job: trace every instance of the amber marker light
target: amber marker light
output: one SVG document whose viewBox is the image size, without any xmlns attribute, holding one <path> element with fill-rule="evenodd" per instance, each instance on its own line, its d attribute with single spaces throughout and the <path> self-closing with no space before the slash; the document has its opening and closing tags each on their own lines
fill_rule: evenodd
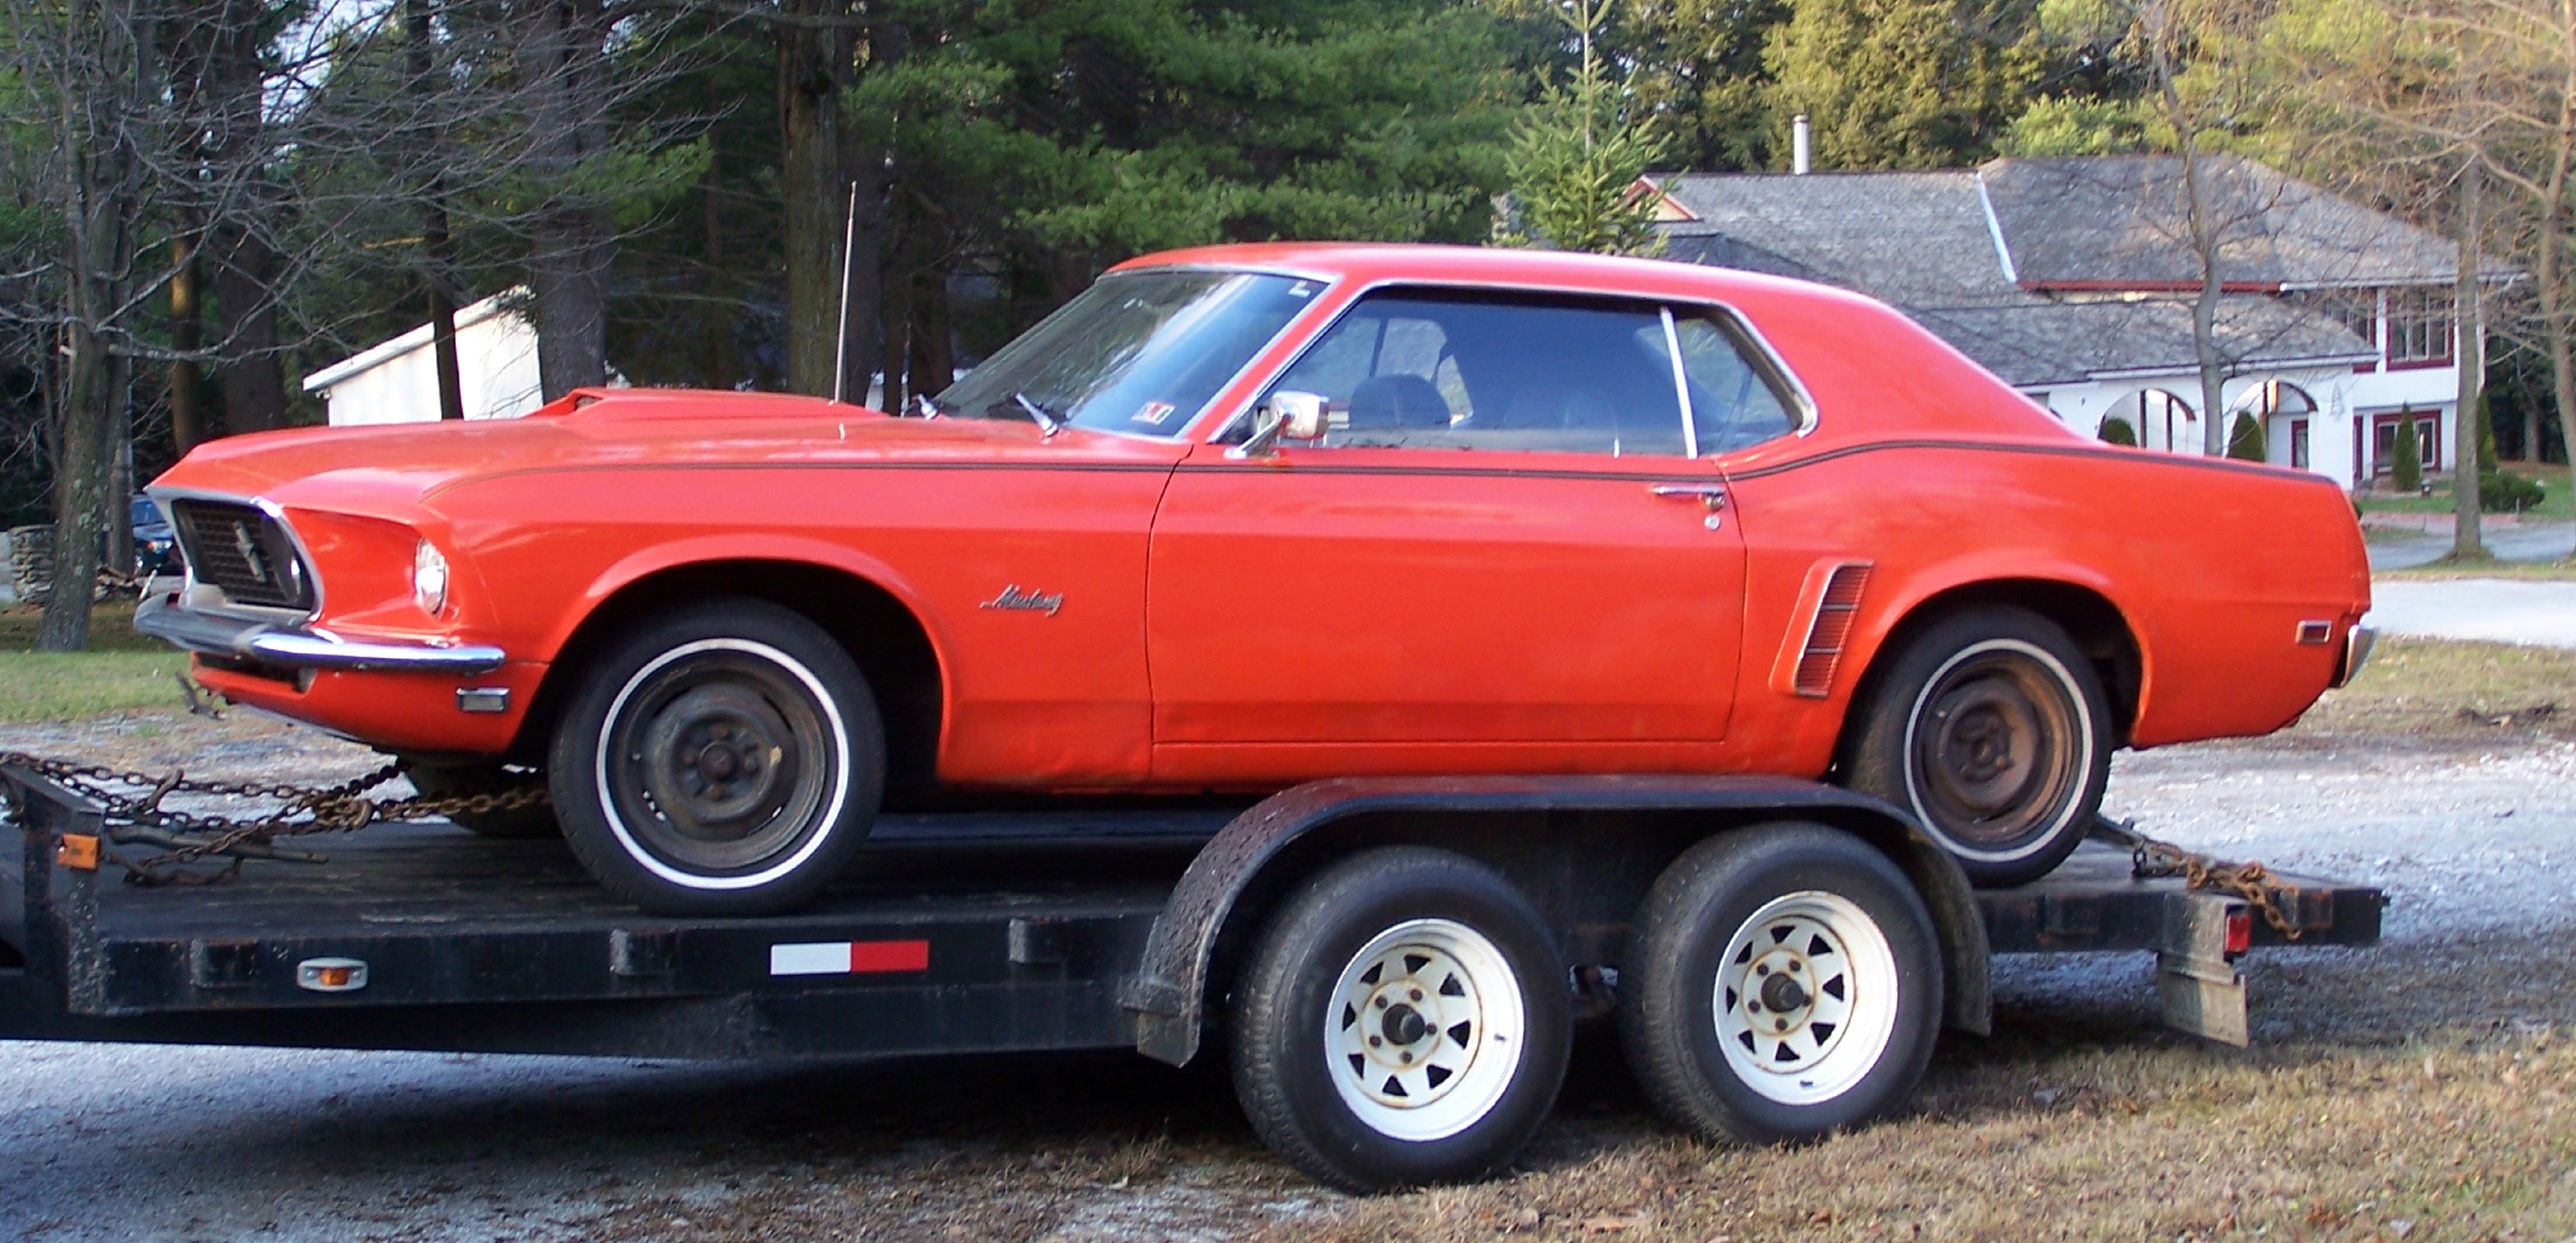
<svg viewBox="0 0 2576 1243">
<path fill-rule="evenodd" d="M 317 958 L 301 961 L 297 967 L 297 985 L 303 989 L 319 992 L 348 992 L 363 989 L 368 981 L 368 967 L 365 961 L 347 958 Z"/>
</svg>

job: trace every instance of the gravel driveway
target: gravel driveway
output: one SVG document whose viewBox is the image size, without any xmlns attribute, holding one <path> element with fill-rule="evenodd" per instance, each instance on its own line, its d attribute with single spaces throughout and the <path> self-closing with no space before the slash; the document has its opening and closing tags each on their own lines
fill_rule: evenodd
<svg viewBox="0 0 2576 1243">
<path fill-rule="evenodd" d="M 16 1044 L 0 1045 L 0 1238 L 39 1240 L 549 1240 L 817 1238 L 1211 1239 L 1334 1210 L 1338 1203 L 1271 1161 L 1234 1113 L 1221 1073 L 1168 1070 L 1133 1057 L 951 1061 L 895 1066 L 702 1066 L 618 1060 Z M 2110 805 L 2148 832 L 2204 850 L 2387 887 L 2394 899 L 2384 945 L 2365 951 L 2265 951 L 2251 959 L 2258 1039 L 2374 1043 L 2466 1024 L 2576 1020 L 2576 958 L 2564 935 L 2576 916 L 2576 744 L 2502 730 L 2486 741 L 2361 741 L 2295 733 L 2258 743 L 2206 744 L 2120 758 Z M 2003 962 L 1998 982 L 1999 1024 L 2066 1026 L 2106 1045 L 2159 1043 L 2149 959 L 2118 955 Z M 363 769 L 367 757 L 245 726 L 192 723 L 165 734 L 0 730 L 0 746 L 217 754 L 238 768 Z M 1636 1139 L 1644 1126 L 1609 1048 L 1593 1039 L 1533 1163 L 1574 1163 Z M 1932 1073 L 1960 1074 L 1954 1051 Z"/>
</svg>

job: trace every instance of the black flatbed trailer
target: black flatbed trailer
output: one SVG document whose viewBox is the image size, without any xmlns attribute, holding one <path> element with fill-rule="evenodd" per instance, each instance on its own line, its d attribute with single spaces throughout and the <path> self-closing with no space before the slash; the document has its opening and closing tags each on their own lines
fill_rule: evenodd
<svg viewBox="0 0 2576 1243">
<path fill-rule="evenodd" d="M 652 917 L 608 898 L 557 841 L 491 841 L 438 824 L 386 825 L 327 841 L 328 864 L 253 863 L 231 884 L 145 886 L 123 883 L 114 864 L 79 866 L 102 832 L 100 808 L 35 774 L 2 769 L 20 825 L 0 837 L 0 906 L 0 1036 L 37 1039 L 553 1053 L 727 1059 L 1137 1048 L 1180 1062 L 1197 1046 L 1196 1030 L 1175 1042 L 1170 1022 L 1173 971 L 1154 972 L 1156 927 L 1208 902 L 1184 880 L 1219 855 L 1240 872 L 1252 826 L 1308 804 L 1334 807 L 1426 790 L 1518 790 L 1506 811 L 1526 821 L 1709 800 L 1711 788 L 1771 804 L 1808 791 L 1820 808 L 1852 798 L 1802 783 L 1739 779 L 1317 783 L 1250 808 L 989 812 L 884 817 L 856 878 L 797 914 L 748 920 Z M 2028 886 L 1973 894 L 1985 954 L 2155 950 L 2163 956 L 2165 1017 L 2180 1028 L 2239 1045 L 2246 1041 L 2243 983 L 2231 964 L 2248 947 L 2294 943 L 2235 895 L 2190 891 L 2180 877 L 2133 878 L 2129 852 L 2091 841 L 2054 874 Z M 2298 945 L 2359 945 L 2377 939 L 2383 895 L 2367 887 L 2275 876 Z M 1954 1002 L 1950 1026 L 1977 1029 L 1976 1017 Z M 1980 971 L 1970 1002 L 1986 1001 Z"/>
</svg>

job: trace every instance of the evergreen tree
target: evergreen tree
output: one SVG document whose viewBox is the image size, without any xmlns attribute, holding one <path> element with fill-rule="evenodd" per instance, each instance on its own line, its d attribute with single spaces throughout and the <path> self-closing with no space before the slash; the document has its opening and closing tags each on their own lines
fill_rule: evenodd
<svg viewBox="0 0 2576 1243">
<path fill-rule="evenodd" d="M 1598 40 L 1613 0 L 1572 0 L 1571 7 L 1558 13 L 1579 43 L 1579 61 L 1570 82 L 1551 85 L 1515 131 L 1506 164 L 1512 188 L 1510 214 L 1496 223 L 1495 238 L 1500 243 L 1599 253 L 1647 254 L 1661 249 L 1661 236 L 1654 231 L 1653 197 L 1632 193 L 1638 179 L 1663 152 L 1663 143 L 1647 119 L 1633 107 L 1629 80 L 1610 78 Z"/>
<path fill-rule="evenodd" d="M 2123 417 L 2114 415 L 2104 419 L 2099 431 L 2099 439 L 2106 443 L 2131 447 L 2136 447 L 2138 443 L 2137 433 L 2130 421 Z"/>
<path fill-rule="evenodd" d="M 2416 424 L 2410 406 L 2403 410 L 2395 431 L 2391 465 L 2391 484 L 2396 491 L 2407 493 L 2418 492 L 2422 486 L 2422 465 Z"/>
<path fill-rule="evenodd" d="M 2238 411 L 2231 425 L 2226 456 L 2232 459 L 2259 462 L 2268 460 L 2266 436 L 2259 422 L 2247 411 Z"/>
</svg>

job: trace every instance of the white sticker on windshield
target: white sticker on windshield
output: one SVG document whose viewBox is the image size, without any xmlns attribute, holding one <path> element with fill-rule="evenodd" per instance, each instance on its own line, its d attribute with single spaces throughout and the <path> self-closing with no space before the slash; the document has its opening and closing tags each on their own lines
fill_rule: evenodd
<svg viewBox="0 0 2576 1243">
<path fill-rule="evenodd" d="M 1313 291 L 1313 286 L 1308 282 L 1300 280 L 1293 284 L 1288 291 L 1291 297 L 1303 298 L 1309 296 Z"/>
<path fill-rule="evenodd" d="M 1148 401 L 1131 417 L 1131 421 L 1160 427 L 1177 409 L 1172 403 L 1157 401 Z"/>
</svg>

